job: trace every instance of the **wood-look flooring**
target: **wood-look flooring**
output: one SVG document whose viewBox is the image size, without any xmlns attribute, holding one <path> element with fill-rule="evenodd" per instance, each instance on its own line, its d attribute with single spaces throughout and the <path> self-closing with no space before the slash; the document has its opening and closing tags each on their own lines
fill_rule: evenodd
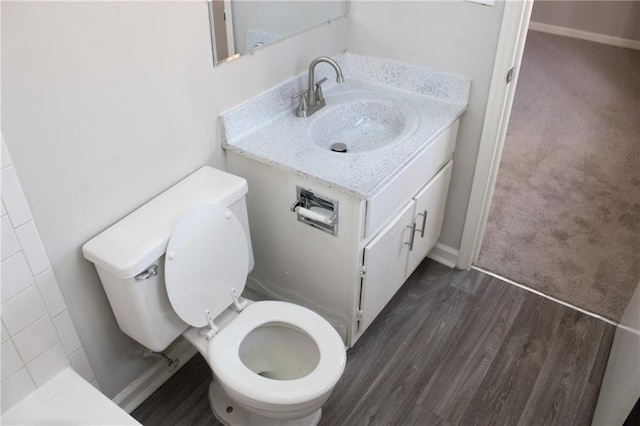
<svg viewBox="0 0 640 426">
<path fill-rule="evenodd" d="M 409 279 L 347 355 L 347 365 L 343 376 L 323 408 L 322 425 L 590 425 L 615 331 L 614 326 L 476 271 L 456 271 L 426 259 Z M 198 354 L 131 414 L 144 425 L 219 425 L 208 406 L 207 393 L 211 373 L 207 363 Z"/>
</svg>

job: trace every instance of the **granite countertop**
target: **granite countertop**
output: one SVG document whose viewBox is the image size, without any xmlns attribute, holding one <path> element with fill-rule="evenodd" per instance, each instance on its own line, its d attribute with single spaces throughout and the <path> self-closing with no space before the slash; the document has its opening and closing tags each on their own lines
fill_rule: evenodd
<svg viewBox="0 0 640 426">
<path fill-rule="evenodd" d="M 466 109 L 470 85 L 468 78 L 374 57 L 345 53 L 334 58 L 341 66 L 345 79 L 343 84 L 335 84 L 335 72 L 328 66 L 319 65 L 316 69 L 316 81 L 326 76 L 330 79 L 323 87 L 327 107 L 308 118 L 297 118 L 294 113 L 297 103 L 291 96 L 307 87 L 307 73 L 302 74 L 221 115 L 220 119 L 223 147 L 228 150 L 276 167 L 362 199 L 370 199 L 418 153 L 429 145 L 441 133 L 458 119 Z M 381 99 L 399 104 L 415 112 L 418 121 L 416 126 L 406 133 L 402 141 L 382 148 L 361 152 L 335 153 L 312 142 L 309 133 L 315 117 L 320 117 L 323 111 L 347 99 L 356 99 L 360 97 Z"/>
</svg>

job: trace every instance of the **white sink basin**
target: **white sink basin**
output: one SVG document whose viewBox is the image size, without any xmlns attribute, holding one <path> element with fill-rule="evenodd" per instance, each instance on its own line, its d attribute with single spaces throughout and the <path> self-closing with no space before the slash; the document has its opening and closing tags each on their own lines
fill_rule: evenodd
<svg viewBox="0 0 640 426">
<path fill-rule="evenodd" d="M 321 147 L 329 150 L 337 144 L 345 144 L 347 152 L 353 153 L 365 152 L 392 146 L 405 140 L 413 134 L 417 128 L 420 121 L 419 115 L 414 108 L 404 105 L 399 101 L 369 94 L 352 92 L 343 93 L 336 97 L 326 99 L 327 105 L 320 111 L 310 118 L 309 135 L 312 142 Z"/>
</svg>

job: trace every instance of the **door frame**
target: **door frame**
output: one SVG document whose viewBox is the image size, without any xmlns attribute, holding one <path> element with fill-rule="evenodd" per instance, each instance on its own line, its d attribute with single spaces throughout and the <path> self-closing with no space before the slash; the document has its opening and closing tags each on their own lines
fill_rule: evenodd
<svg viewBox="0 0 640 426">
<path fill-rule="evenodd" d="M 505 0 L 505 6 L 490 89 L 471 191 L 456 264 L 457 268 L 468 269 L 478 258 L 487 221 L 511 111 L 521 63 L 534 0 Z M 507 83 L 507 75 L 512 68 L 512 79 Z"/>
<path fill-rule="evenodd" d="M 210 36 L 213 55 L 213 66 L 236 59 L 239 55 L 235 53 L 235 43 L 234 39 L 232 9 L 231 0 L 206 0 L 208 11 L 210 30 Z"/>
<path fill-rule="evenodd" d="M 225 28 L 227 36 L 227 47 L 229 54 L 229 56 L 233 56 L 235 53 L 235 40 L 233 26 L 233 11 L 232 4 L 231 0 L 224 0 L 225 24 Z"/>
</svg>

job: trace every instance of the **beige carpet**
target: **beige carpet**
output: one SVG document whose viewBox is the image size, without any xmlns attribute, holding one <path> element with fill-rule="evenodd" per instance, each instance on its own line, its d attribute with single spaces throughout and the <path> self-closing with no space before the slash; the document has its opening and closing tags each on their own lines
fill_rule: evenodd
<svg viewBox="0 0 640 426">
<path fill-rule="evenodd" d="M 477 265 L 547 294 L 618 322 L 640 279 L 640 51 L 530 31 L 528 36 L 521 73 L 485 235 Z"/>
</svg>

